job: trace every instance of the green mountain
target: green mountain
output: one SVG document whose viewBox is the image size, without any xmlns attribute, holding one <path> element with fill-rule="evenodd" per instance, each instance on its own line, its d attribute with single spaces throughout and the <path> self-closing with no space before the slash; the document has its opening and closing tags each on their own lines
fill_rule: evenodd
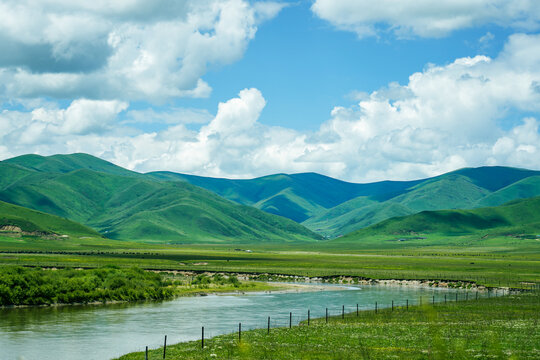
<svg viewBox="0 0 540 360">
<path fill-rule="evenodd" d="M 28 155 L 0 162 L 0 176 L 3 180 L 0 190 L 0 200 L 74 220 L 91 227 L 114 239 L 177 242 L 285 242 L 318 240 L 320 236 L 289 219 L 269 214 L 251 207 L 239 205 L 222 198 L 209 191 L 182 181 L 162 181 L 155 178 L 127 170 L 86 154 L 75 154 L 47 157 Z"/>
<path fill-rule="evenodd" d="M 86 154 L 49 156 L 27 155 L 0 162 L 0 199 L 71 219 L 93 227 L 111 237 L 141 239 L 158 238 L 170 241 L 219 241 L 259 239 L 277 241 L 315 239 L 314 234 L 282 218 L 291 219 L 320 234 L 332 238 L 363 228 L 394 217 L 414 214 L 425 210 L 468 209 L 501 205 L 511 200 L 540 196 L 540 172 L 506 167 L 465 168 L 435 177 L 416 181 L 386 181 L 362 184 L 345 182 L 315 173 L 279 174 L 244 180 L 212 178 L 166 172 L 136 173 Z M 252 220 L 251 207 L 281 217 Z M 238 208 L 224 198 L 244 206 Z"/>
<path fill-rule="evenodd" d="M 487 233 L 492 235 L 525 234 L 535 237 L 540 231 L 540 196 L 527 199 L 515 200 L 500 206 L 480 208 L 471 210 L 451 210 L 425 211 L 407 216 L 391 218 L 366 228 L 358 230 L 343 237 L 329 241 L 337 243 L 350 243 L 366 241 L 374 237 L 380 239 L 392 239 L 401 238 L 401 240 L 418 239 L 423 239 L 423 236 L 437 235 L 442 236 L 453 236 L 479 234 L 485 238 Z"/>
<path fill-rule="evenodd" d="M 101 235 L 94 230 L 88 227 L 60 217 L 29 209 L 0 201 L 0 235 L 11 234 L 26 234 L 43 235 L 89 237 L 101 237 Z"/>
<path fill-rule="evenodd" d="M 396 216 L 403 216 L 417 213 L 426 210 L 461 209 L 470 209 L 485 206 L 495 206 L 503 204 L 511 200 L 536 196 L 540 195 L 540 183 L 538 178 L 540 172 L 527 170 L 501 167 L 483 167 L 472 169 L 463 169 L 422 181 L 406 189 L 401 193 L 387 200 L 379 201 L 376 196 L 355 198 L 318 214 L 303 222 L 305 226 L 327 236 L 336 237 L 377 223 Z"/>
<path fill-rule="evenodd" d="M 253 206 L 264 211 L 292 219 L 298 222 L 304 221 L 323 212 L 358 196 L 369 196 L 380 201 L 388 199 L 404 192 L 408 188 L 420 182 L 418 181 L 401 182 L 397 181 L 386 181 L 364 184 L 359 184 L 346 182 L 315 173 L 288 174 L 279 174 L 246 180 L 236 180 L 204 177 L 166 172 L 153 172 L 148 175 L 161 180 L 182 180 L 209 190 L 223 197 L 241 204 Z"/>
</svg>

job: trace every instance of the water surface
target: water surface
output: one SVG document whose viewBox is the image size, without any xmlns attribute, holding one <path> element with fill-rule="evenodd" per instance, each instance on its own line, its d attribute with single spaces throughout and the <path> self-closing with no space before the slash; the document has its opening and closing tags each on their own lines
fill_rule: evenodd
<svg viewBox="0 0 540 360">
<path fill-rule="evenodd" d="M 166 334 L 170 343 L 201 339 L 201 326 L 205 326 L 205 338 L 235 331 L 241 321 L 243 329 L 267 327 L 267 316 L 271 317 L 272 326 L 289 326 L 289 312 L 293 312 L 293 325 L 306 318 L 310 308 L 312 318 L 324 316 L 327 306 L 331 315 L 341 314 L 343 304 L 346 312 L 356 311 L 356 303 L 361 309 L 374 309 L 376 301 L 379 308 L 390 306 L 393 299 L 396 306 L 405 304 L 407 298 L 412 305 L 420 301 L 431 302 L 435 295 L 435 301 L 444 301 L 444 296 L 455 301 L 456 290 L 389 286 L 343 286 L 338 290 L 285 293 L 256 293 L 241 295 L 215 295 L 200 297 L 183 297 L 170 301 L 129 304 L 14 308 L 0 310 L 0 360 L 78 360 L 109 359 L 134 351 L 142 351 L 147 345 L 151 348 L 160 347 Z M 459 291 L 459 299 L 465 299 L 465 291 Z M 473 291 L 468 295 L 471 299 L 476 295 Z"/>
</svg>

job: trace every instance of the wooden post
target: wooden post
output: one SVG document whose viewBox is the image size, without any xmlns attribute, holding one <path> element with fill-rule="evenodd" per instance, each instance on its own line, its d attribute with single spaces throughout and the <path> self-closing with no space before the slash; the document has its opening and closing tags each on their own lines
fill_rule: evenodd
<svg viewBox="0 0 540 360">
<path fill-rule="evenodd" d="M 392 311 L 394 311 L 394 300 L 392 300 Z"/>
<path fill-rule="evenodd" d="M 310 311 L 308 308 L 308 327 L 310 324 Z"/>
<path fill-rule="evenodd" d="M 344 319 L 344 305 L 342 305 L 342 319 Z"/>
<path fill-rule="evenodd" d="M 202 328 L 201 344 L 201 348 L 204 349 L 204 325 Z"/>
<path fill-rule="evenodd" d="M 375 302 L 375 312 L 377 315 L 377 302 Z"/>
<path fill-rule="evenodd" d="M 267 331 L 268 335 L 270 332 L 270 317 L 268 317 L 268 322 Z"/>
<path fill-rule="evenodd" d="M 436 304 L 435 303 L 435 296 L 433 296 L 432 299 L 432 305 Z"/>
<path fill-rule="evenodd" d="M 145 353 L 145 360 L 148 360 L 148 346 L 146 346 Z"/>
<path fill-rule="evenodd" d="M 166 353 L 167 341 L 167 335 L 165 335 L 164 342 L 163 355 L 163 359 L 167 358 L 166 357 Z"/>
<path fill-rule="evenodd" d="M 406 306 L 408 312 L 409 305 L 408 307 L 408 298 L 406 301 Z"/>
<path fill-rule="evenodd" d="M 328 308 L 326 308 L 326 323 L 328 323 Z"/>
<path fill-rule="evenodd" d="M 292 326 L 292 312 L 290 312 L 290 317 L 289 328 L 293 327 Z"/>
<path fill-rule="evenodd" d="M 239 323 L 238 332 L 238 337 L 240 343 L 241 340 L 241 331 L 242 333 L 241 327 L 241 323 Z"/>
<path fill-rule="evenodd" d="M 356 304 L 356 315 L 358 318 L 359 314 L 359 304 Z"/>
</svg>

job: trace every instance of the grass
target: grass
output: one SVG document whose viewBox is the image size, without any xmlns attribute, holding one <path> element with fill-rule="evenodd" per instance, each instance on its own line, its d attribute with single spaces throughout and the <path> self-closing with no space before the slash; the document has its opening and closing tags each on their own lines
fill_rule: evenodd
<svg viewBox="0 0 540 360">
<path fill-rule="evenodd" d="M 92 237 L 99 238 L 102 236 L 94 230 L 90 228 L 69 220 L 56 216 L 18 206 L 0 201 L 0 228 L 5 226 L 18 227 L 22 233 L 11 232 L 13 236 L 19 236 L 23 233 L 37 233 L 45 235 L 68 235 L 80 237 Z"/>
<path fill-rule="evenodd" d="M 356 313 L 348 314 L 344 319 L 332 316 L 327 324 L 324 319 L 311 320 L 309 327 L 305 321 L 291 329 L 285 328 L 273 328 L 268 335 L 266 329 L 244 331 L 240 342 L 237 334 L 221 335 L 205 341 L 205 348 L 201 350 L 201 341 L 194 341 L 167 346 L 167 359 L 348 359 L 445 359 L 502 358 L 517 359 L 538 358 L 540 354 L 540 298 L 538 293 L 532 293 L 454 303 L 418 306 L 411 306 L 408 311 L 404 308 L 378 310 L 377 315 L 372 311 L 362 311 L 357 318 Z M 144 359 L 144 353 L 138 352 L 121 356 L 120 360 Z M 149 359 L 163 359 L 163 348 L 149 351 Z"/>
<path fill-rule="evenodd" d="M 516 239 L 514 244 L 503 246 L 505 239 L 495 239 L 478 247 L 414 245 L 412 244 L 428 240 L 413 240 L 408 244 L 391 242 L 386 249 L 369 248 L 350 250 L 346 245 L 325 248 L 321 245 L 308 248 L 296 245 L 278 246 L 269 244 L 256 246 L 234 245 L 171 245 L 145 244 L 84 239 L 79 244 L 75 240 L 63 242 L 70 245 L 63 248 L 59 242 L 25 238 L 16 241 L 12 239 L 0 240 L 0 264 L 57 267 L 83 267 L 94 268 L 109 264 L 125 267 L 137 266 L 145 269 L 206 271 L 217 272 L 270 273 L 317 277 L 329 277 L 341 275 L 380 279 L 428 279 L 467 280 L 490 286 L 509 286 L 519 288 L 525 283 L 538 281 L 540 273 L 538 245 L 536 239 Z M 249 249 L 254 252 L 237 251 L 236 248 Z"/>
</svg>

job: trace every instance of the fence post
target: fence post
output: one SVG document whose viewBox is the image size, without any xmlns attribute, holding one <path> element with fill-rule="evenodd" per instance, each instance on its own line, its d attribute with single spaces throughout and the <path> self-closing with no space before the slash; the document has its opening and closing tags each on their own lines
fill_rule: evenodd
<svg viewBox="0 0 540 360">
<path fill-rule="evenodd" d="M 394 300 L 392 300 L 392 311 L 394 311 Z"/>
<path fill-rule="evenodd" d="M 239 323 L 238 332 L 239 343 L 241 340 L 241 330 L 242 332 L 241 327 L 241 323 Z"/>
<path fill-rule="evenodd" d="M 289 324 L 289 328 L 292 328 L 292 312 L 290 312 L 290 317 L 289 321 L 290 319 Z"/>
<path fill-rule="evenodd" d="M 204 349 L 204 325 L 202 328 L 201 344 L 201 348 Z"/>
<path fill-rule="evenodd" d="M 166 353 L 167 341 L 167 335 L 165 335 L 164 342 L 163 355 L 163 359 L 167 358 L 166 357 Z"/>
<path fill-rule="evenodd" d="M 310 324 L 310 311 L 308 308 L 308 327 Z"/>
<path fill-rule="evenodd" d="M 328 308 L 326 308 L 326 323 L 328 323 Z"/>
<path fill-rule="evenodd" d="M 148 346 L 146 346 L 145 353 L 145 360 L 148 360 Z"/>
<path fill-rule="evenodd" d="M 268 318 L 268 323 L 267 332 L 269 335 L 270 331 L 270 315 Z"/>
<path fill-rule="evenodd" d="M 342 319 L 344 319 L 344 305 L 342 305 Z"/>
<path fill-rule="evenodd" d="M 375 302 L 375 312 L 377 315 L 377 302 Z"/>
<path fill-rule="evenodd" d="M 409 305 L 408 307 L 408 298 L 406 301 L 406 306 L 408 312 Z"/>
<path fill-rule="evenodd" d="M 435 296 L 433 296 L 432 301 L 432 305 L 436 304 L 435 303 Z"/>
<path fill-rule="evenodd" d="M 359 314 L 359 305 L 357 302 L 356 307 L 356 315 L 358 318 Z"/>
</svg>

